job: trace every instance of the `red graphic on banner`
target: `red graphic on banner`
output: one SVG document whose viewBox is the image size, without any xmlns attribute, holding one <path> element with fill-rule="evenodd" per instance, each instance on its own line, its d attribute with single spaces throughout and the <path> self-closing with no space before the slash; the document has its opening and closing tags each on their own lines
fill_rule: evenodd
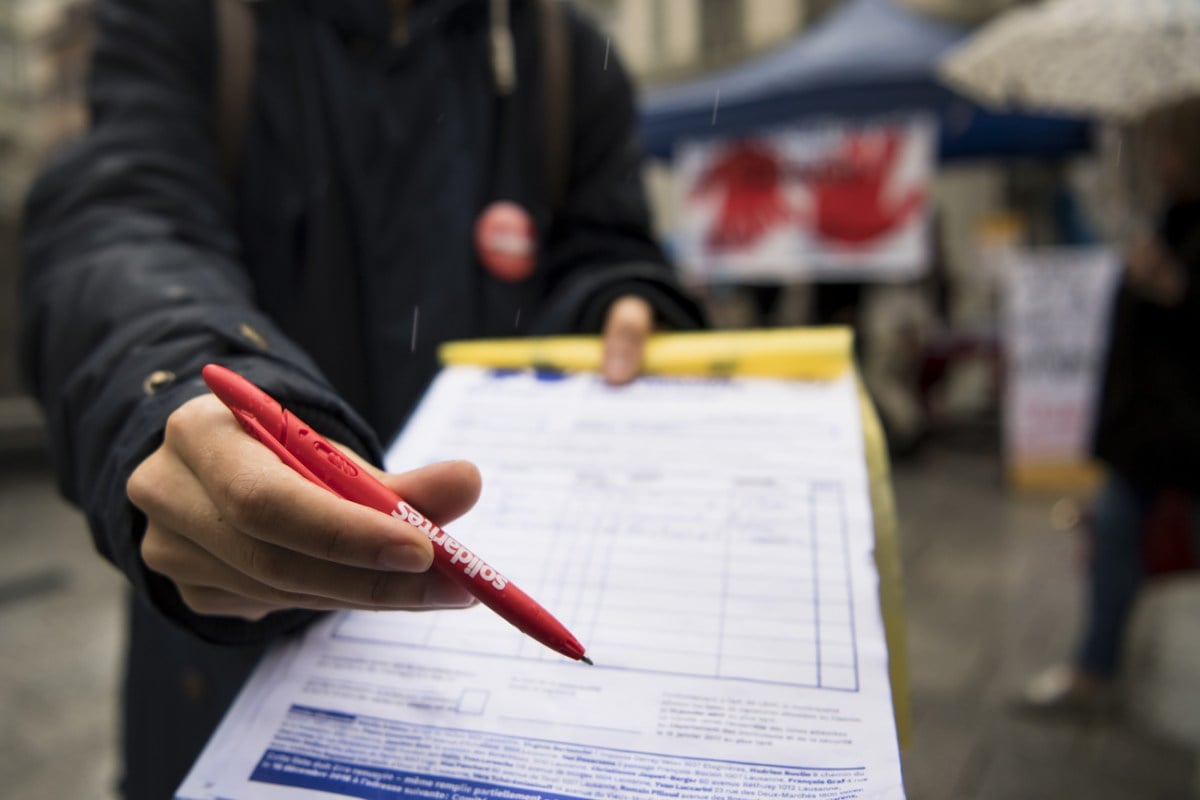
<svg viewBox="0 0 1200 800">
<path fill-rule="evenodd" d="M 784 166 L 773 149 L 759 142 L 738 142 L 725 147 L 714 163 L 700 177 L 691 193 L 692 197 L 699 198 L 718 192 L 722 194 L 721 206 L 707 234 L 706 245 L 714 251 L 735 250 L 752 246 L 771 230 L 789 219 L 793 214 L 783 193 Z"/>
<path fill-rule="evenodd" d="M 775 228 L 790 221 L 809 229 L 820 239 L 837 245 L 854 247 L 866 245 L 906 224 L 924 205 L 926 192 L 923 186 L 912 187 L 900 198 L 890 200 L 884 195 L 902 154 L 903 133 L 897 129 L 880 132 L 851 134 L 845 143 L 824 161 L 807 167 L 789 163 L 770 146 L 760 141 L 733 142 L 722 149 L 712 165 L 701 174 L 691 192 L 691 198 L 702 198 L 720 192 L 721 204 L 707 232 L 706 245 L 714 252 L 738 250 L 752 247 Z M 808 190 L 812 199 L 811 213 L 791 207 L 784 192 L 788 182 L 796 182 Z"/>
<path fill-rule="evenodd" d="M 884 194 L 899 160 L 902 137 L 897 129 L 875 134 L 852 134 L 832 161 L 833 168 L 824 174 L 816 173 L 809 184 L 814 196 L 815 217 L 814 228 L 821 238 L 845 245 L 864 245 L 902 226 L 923 207 L 926 192 L 922 186 L 911 187 L 900 199 L 888 202 Z"/>
</svg>

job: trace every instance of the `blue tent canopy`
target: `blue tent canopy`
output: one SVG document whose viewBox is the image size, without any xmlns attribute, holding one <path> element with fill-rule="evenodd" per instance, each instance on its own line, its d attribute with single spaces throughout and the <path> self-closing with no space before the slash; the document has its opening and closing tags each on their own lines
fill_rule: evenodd
<svg viewBox="0 0 1200 800">
<path fill-rule="evenodd" d="M 803 120 L 868 118 L 898 112 L 922 110 L 937 114 L 940 122 L 940 155 L 943 160 L 988 157 L 1062 157 L 1091 147 L 1091 127 L 1086 121 L 1041 115 L 989 112 L 938 83 L 934 72 L 939 59 L 969 33 L 966 29 L 927 19 L 884 0 L 848 0 L 805 34 L 768 53 L 732 69 L 685 84 L 646 92 L 641 105 L 642 138 L 648 152 L 665 157 L 679 140 L 743 135 Z"/>
</svg>

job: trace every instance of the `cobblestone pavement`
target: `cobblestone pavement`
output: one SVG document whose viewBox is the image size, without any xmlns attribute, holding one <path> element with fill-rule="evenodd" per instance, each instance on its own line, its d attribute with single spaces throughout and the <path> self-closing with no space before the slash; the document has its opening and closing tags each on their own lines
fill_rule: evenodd
<svg viewBox="0 0 1200 800">
<path fill-rule="evenodd" d="M 1015 498 L 1003 492 L 1001 468 L 995 455 L 941 450 L 896 467 L 894 476 L 901 526 L 914 726 L 912 742 L 903 755 L 909 800 L 1031 800 L 1069 798 L 1140 800 L 1197 797 L 1195 748 L 1200 745 L 1200 601 L 1195 579 L 1151 586 L 1143 598 L 1133 623 L 1124 711 L 1107 717 L 1080 721 L 1031 719 L 1017 711 L 1012 700 L 1030 675 L 1068 655 L 1073 645 L 1081 590 L 1081 550 L 1077 534 L 1056 530 L 1051 520 L 1055 497 Z"/>
</svg>

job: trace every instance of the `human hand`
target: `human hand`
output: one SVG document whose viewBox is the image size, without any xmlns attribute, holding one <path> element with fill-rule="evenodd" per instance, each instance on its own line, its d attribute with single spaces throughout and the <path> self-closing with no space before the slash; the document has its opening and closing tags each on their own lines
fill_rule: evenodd
<svg viewBox="0 0 1200 800">
<path fill-rule="evenodd" d="M 1186 290 L 1186 273 L 1158 238 L 1148 236 L 1137 241 L 1130 249 L 1126 257 L 1126 280 L 1131 289 L 1146 299 L 1166 307 L 1174 307 L 1181 302 Z"/>
<path fill-rule="evenodd" d="M 214 395 L 207 394 L 188 401 L 169 416 L 163 444 L 137 467 L 127 483 L 127 495 L 148 519 L 140 553 L 147 567 L 173 581 L 186 605 L 199 614 L 239 617 L 253 621 L 281 609 L 418 609 L 468 606 L 474 598 L 464 589 L 432 569 L 433 549 L 425 534 L 403 521 L 340 498 L 306 480 L 242 430 L 230 412 Z M 478 469 L 468 462 L 443 462 L 400 475 L 383 473 L 355 458 L 385 484 L 440 525 L 461 516 L 475 504 L 481 488 Z"/>
<path fill-rule="evenodd" d="M 635 295 L 626 295 L 614 302 L 607 313 L 603 331 L 603 343 L 602 374 L 606 382 L 612 385 L 624 385 L 635 379 L 641 371 L 644 360 L 644 347 L 653 327 L 654 311 L 647 301 Z"/>
</svg>

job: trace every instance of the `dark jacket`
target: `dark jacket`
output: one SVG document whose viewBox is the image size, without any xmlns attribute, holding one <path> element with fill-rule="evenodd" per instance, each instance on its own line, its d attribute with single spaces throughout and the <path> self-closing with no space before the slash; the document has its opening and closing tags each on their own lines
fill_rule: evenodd
<svg viewBox="0 0 1200 800">
<path fill-rule="evenodd" d="M 288 611 L 255 623 L 195 615 L 184 607 L 171 583 L 144 568 L 137 551 L 144 522 L 124 496 L 126 477 L 160 442 L 165 419 L 182 402 L 204 391 L 198 372 L 205 362 L 219 361 L 250 377 L 328 434 L 379 460 L 381 442 L 393 437 L 436 369 L 435 346 L 448 339 L 541 332 L 596 331 L 609 301 L 628 291 L 646 296 L 673 327 L 698 324 L 699 312 L 678 290 L 650 231 L 639 174 L 631 88 L 603 39 L 572 10 L 567 15 L 570 50 L 570 167 L 562 204 L 554 209 L 543 184 L 543 138 L 536 11 L 532 0 L 513 0 L 511 26 L 516 45 L 517 86 L 512 96 L 499 97 L 490 59 L 488 5 L 484 0 L 413 0 L 403 25 L 394 27 L 386 0 L 270 0 L 254 4 L 258 35 L 250 118 L 233 186 L 220 175 L 214 131 L 214 22 L 210 0 L 99 0 L 98 37 L 90 83 L 92 130 L 42 174 L 29 199 L 24 245 L 22 352 L 25 375 L 46 411 L 61 490 L 86 512 L 98 549 L 127 575 L 134 590 L 125 727 L 128 797 L 168 797 L 267 641 L 303 625 L 312 615 Z M 477 263 L 472 232 L 480 210 L 497 199 L 514 199 L 532 212 L 539 233 L 539 263 L 531 279 L 515 284 L 492 279 Z"/>
<path fill-rule="evenodd" d="M 1180 305 L 1168 308 L 1144 299 L 1123 284 L 1115 300 L 1111 342 L 1106 367 L 1094 440 L 1096 455 L 1130 482 L 1148 489 L 1173 488 L 1200 495 L 1200 201 L 1173 205 L 1164 215 L 1159 234 L 1171 253 L 1187 272 L 1187 289 Z"/>
</svg>

